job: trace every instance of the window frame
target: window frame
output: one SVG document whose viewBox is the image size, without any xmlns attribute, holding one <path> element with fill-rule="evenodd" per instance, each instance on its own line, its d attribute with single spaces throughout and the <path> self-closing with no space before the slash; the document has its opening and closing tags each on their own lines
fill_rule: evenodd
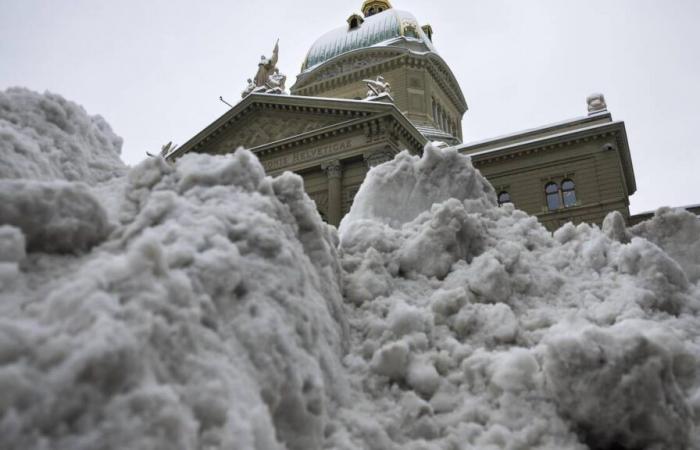
<svg viewBox="0 0 700 450">
<path fill-rule="evenodd" d="M 557 211 L 562 209 L 562 203 L 560 185 L 554 181 L 550 181 L 545 184 L 544 188 L 545 198 L 545 203 L 548 211 Z M 550 199 L 556 200 L 556 206 L 551 206 Z M 555 188 L 550 191 L 550 187 Z"/>
<path fill-rule="evenodd" d="M 499 207 L 500 207 L 508 203 L 513 204 L 512 197 L 510 193 L 506 190 L 502 190 L 498 193 L 497 198 L 497 202 Z M 503 201 L 500 199 L 504 196 L 507 196 L 507 201 Z"/>
<path fill-rule="evenodd" d="M 576 183 L 572 176 L 565 176 L 560 183 L 555 181 L 556 178 L 551 178 L 545 181 L 544 189 L 545 201 L 545 206 L 548 212 L 555 212 L 574 207 L 579 206 L 579 200 L 576 191 Z M 552 207 L 554 204 L 550 202 L 556 201 L 556 207 Z"/>
<path fill-rule="evenodd" d="M 571 178 L 567 178 L 562 181 L 560 188 L 561 192 L 563 207 L 566 208 L 570 208 L 576 206 L 578 202 L 578 199 L 576 193 L 576 184 Z M 573 194 L 573 202 L 571 202 L 571 197 L 566 194 Z M 570 183 L 570 187 L 566 187 L 567 183 Z"/>
</svg>

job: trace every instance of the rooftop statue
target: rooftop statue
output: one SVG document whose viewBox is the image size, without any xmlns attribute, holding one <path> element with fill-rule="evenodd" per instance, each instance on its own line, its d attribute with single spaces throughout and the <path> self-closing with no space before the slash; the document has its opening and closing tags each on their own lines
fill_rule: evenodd
<svg viewBox="0 0 700 450">
<path fill-rule="evenodd" d="M 279 40 L 277 40 L 271 58 L 262 55 L 259 63 L 257 72 L 253 79 L 247 79 L 248 84 L 246 88 L 242 93 L 242 97 L 244 98 L 251 93 L 256 92 L 272 94 L 281 94 L 285 92 L 286 75 L 280 73 L 276 66 L 278 61 L 279 49 Z"/>
<path fill-rule="evenodd" d="M 274 72 L 268 79 L 266 85 L 270 91 L 275 91 L 273 92 L 267 92 L 270 93 L 283 93 L 285 90 L 286 79 L 287 79 L 286 75 L 280 73 L 277 67 Z"/>
<path fill-rule="evenodd" d="M 262 55 L 261 60 L 258 65 L 258 70 L 256 74 L 254 79 L 256 86 L 263 86 L 267 82 L 269 78 L 274 72 L 276 65 L 278 61 L 279 45 L 279 40 L 277 40 L 273 52 L 272 57 L 269 59 Z"/>
<path fill-rule="evenodd" d="M 383 76 L 378 76 L 376 80 L 362 80 L 366 82 L 368 87 L 367 98 L 380 96 L 385 95 L 389 95 L 391 92 L 391 87 L 390 83 L 386 82 Z"/>
</svg>

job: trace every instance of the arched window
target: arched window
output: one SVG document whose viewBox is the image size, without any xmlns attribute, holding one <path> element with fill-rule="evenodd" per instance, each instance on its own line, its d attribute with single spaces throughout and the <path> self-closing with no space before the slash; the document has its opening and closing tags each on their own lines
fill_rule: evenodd
<svg viewBox="0 0 700 450">
<path fill-rule="evenodd" d="M 512 203 L 512 200 L 510 195 L 507 191 L 503 191 L 498 194 L 498 205 L 501 206 L 507 203 Z"/>
<path fill-rule="evenodd" d="M 564 207 L 568 207 L 575 206 L 577 199 L 576 200 L 575 183 L 569 179 L 565 179 L 562 183 L 561 189 L 562 191 L 562 195 Z"/>
<path fill-rule="evenodd" d="M 561 201 L 560 196 L 559 187 L 557 183 L 549 182 L 545 187 L 546 198 L 547 204 L 549 210 L 556 210 L 561 208 Z"/>
</svg>

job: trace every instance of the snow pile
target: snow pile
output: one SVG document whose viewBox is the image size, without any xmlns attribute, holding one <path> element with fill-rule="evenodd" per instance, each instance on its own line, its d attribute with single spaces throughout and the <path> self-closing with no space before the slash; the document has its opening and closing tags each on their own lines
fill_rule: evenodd
<svg viewBox="0 0 700 450">
<path fill-rule="evenodd" d="M 40 94 L 21 88 L 12 88 L 0 93 L 0 223 L 14 226 L 22 230 L 30 250 L 58 253 L 84 252 L 105 239 L 113 228 L 109 215 L 101 203 L 106 200 L 121 195 L 122 183 L 118 179 L 126 173 L 126 168 L 119 158 L 122 142 L 101 116 L 89 116 L 82 107 L 52 93 Z"/>
<path fill-rule="evenodd" d="M 668 208 L 659 209 L 653 218 L 634 227 L 630 231 L 631 235 L 642 237 L 659 246 L 682 267 L 690 282 L 697 283 L 700 279 L 700 222 L 697 217 L 682 210 L 675 210 Z"/>
<path fill-rule="evenodd" d="M 252 154 L 242 150 L 230 157 L 186 156 L 174 166 L 159 158 L 150 159 L 126 173 L 118 157 L 121 142 L 101 119 L 88 117 L 81 108 L 58 97 L 13 88 L 0 96 L 0 254 L 0 449 L 136 449 L 163 448 L 299 449 L 320 448 L 335 410 L 347 393 L 340 362 L 348 341 L 346 321 L 342 313 L 341 278 L 335 230 L 323 224 L 299 177 L 288 174 L 273 180 L 264 176 L 263 168 Z"/>
<path fill-rule="evenodd" d="M 423 158 L 403 154 L 371 170 L 339 232 L 323 224 L 298 175 L 269 178 L 253 154 L 243 149 L 227 156 L 187 155 L 173 164 L 153 157 L 115 179 L 109 166 L 82 162 L 104 160 L 115 141 L 88 138 L 85 116 L 67 114 L 62 129 L 81 130 L 67 146 L 41 144 L 62 141 L 53 125 L 39 123 L 26 133 L 34 153 L 21 152 L 18 139 L 0 139 L 1 149 L 11 142 L 0 181 L 0 449 L 131 449 L 340 450 L 555 449 L 700 449 L 697 427 L 700 411 L 700 221 L 688 213 L 661 209 L 651 221 L 627 230 L 620 214 L 610 214 L 602 227 L 568 225 L 551 235 L 534 219 L 508 205 L 498 208 L 492 188 L 464 157 L 449 149 L 426 148 Z M 27 110 L 3 107 L 21 118 L 32 114 L 34 101 Z M 96 154 L 75 162 L 76 148 Z M 56 178 L 52 181 L 26 180 L 31 176 Z M 75 180 L 98 184 L 89 188 Z"/>
<path fill-rule="evenodd" d="M 533 218 L 507 205 L 499 209 L 485 180 L 456 152 L 428 147 L 422 159 L 403 153 L 391 162 L 371 170 L 340 230 L 342 262 L 346 275 L 345 296 L 357 306 L 349 309 L 353 347 L 345 362 L 355 383 L 353 405 L 339 414 L 346 427 L 330 440 L 333 448 L 429 449 L 566 448 L 686 449 L 700 446 L 696 418 L 700 412 L 700 289 L 697 284 L 699 219 L 685 212 L 661 210 L 653 220 L 627 231 L 619 215 L 611 214 L 603 228 L 567 225 L 551 235 Z M 458 174 L 459 183 L 451 184 L 452 174 Z"/>
<path fill-rule="evenodd" d="M 112 229 L 105 211 L 85 185 L 60 181 L 54 182 L 47 182 L 20 180 L 0 180 L 0 220 L 3 224 L 15 226 L 23 231 L 28 249 L 32 251 L 39 251 L 61 253 L 82 252 L 103 241 Z"/>
<path fill-rule="evenodd" d="M 99 116 L 89 116 L 82 107 L 58 95 L 49 93 L 41 94 L 22 88 L 10 88 L 0 94 L 0 178 L 59 179 L 84 182 L 92 185 L 124 174 L 125 168 L 119 157 L 123 140 L 115 135 L 105 120 Z"/>
<path fill-rule="evenodd" d="M 311 200 L 304 194 L 301 179 L 291 174 L 271 180 L 251 153 L 241 150 L 231 157 L 185 156 L 174 168 L 158 157 L 144 162 L 129 173 L 119 227 L 106 242 L 84 257 L 60 258 L 32 252 L 23 263 L 21 251 L 12 250 L 22 269 L 12 288 L 4 290 L 0 311 L 0 447 L 4 449 L 47 448 L 147 449 L 156 448 L 308 449 L 321 447 L 328 417 L 345 394 L 340 362 L 346 332 L 341 309 L 340 274 L 333 230 L 322 223 Z M 23 237 L 16 228 L 0 228 L 0 248 L 16 247 Z M 51 230 L 36 231 L 35 235 L 25 235 L 30 252 L 33 240 L 50 241 Z"/>
</svg>

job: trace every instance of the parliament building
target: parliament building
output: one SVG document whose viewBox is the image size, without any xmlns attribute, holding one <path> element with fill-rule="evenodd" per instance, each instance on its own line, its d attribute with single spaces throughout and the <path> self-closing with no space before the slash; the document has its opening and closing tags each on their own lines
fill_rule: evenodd
<svg viewBox="0 0 700 450">
<path fill-rule="evenodd" d="M 270 176 L 291 170 L 303 177 L 306 190 L 327 222 L 337 225 L 347 212 L 368 170 L 373 166 L 392 159 L 395 154 L 405 149 L 419 155 L 427 143 L 436 141 L 470 156 L 474 165 L 495 186 L 499 203 L 512 203 L 518 208 L 537 217 L 548 229 L 555 229 L 569 221 L 600 224 L 609 211 L 620 211 L 629 222 L 629 198 L 637 190 L 624 121 L 614 121 L 601 94 L 589 96 L 586 116 L 477 143 L 462 143 L 462 120 L 469 106 L 455 76 L 434 45 L 432 26 L 419 22 L 411 13 L 393 8 L 389 0 L 365 0 L 360 14 L 352 14 L 335 29 L 325 34 L 312 44 L 289 95 L 284 92 L 284 79 L 275 68 L 277 47 L 273 58 L 261 60 L 255 82 L 251 79 L 242 99 L 218 119 L 167 157 L 176 158 L 188 152 L 224 154 L 243 146 L 255 152 Z"/>
</svg>

